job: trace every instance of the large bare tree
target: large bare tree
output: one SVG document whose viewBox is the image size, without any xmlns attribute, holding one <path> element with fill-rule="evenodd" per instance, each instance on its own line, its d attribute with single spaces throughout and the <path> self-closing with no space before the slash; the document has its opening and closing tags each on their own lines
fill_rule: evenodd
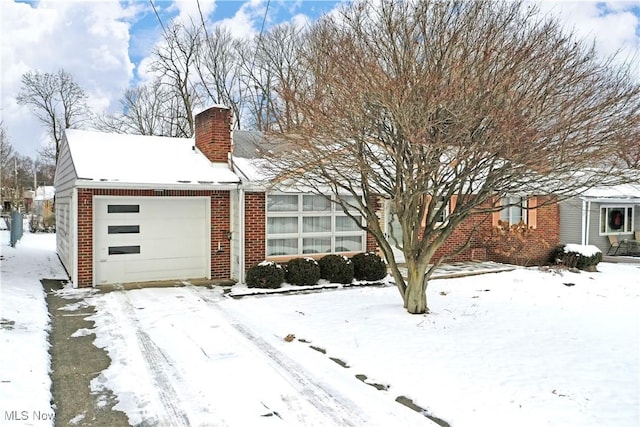
<svg viewBox="0 0 640 427">
<path fill-rule="evenodd" d="M 177 137 L 184 137 L 188 125 L 186 120 L 181 120 L 181 115 L 175 112 L 182 111 L 181 102 L 167 86 L 158 79 L 150 83 L 140 85 L 133 88 L 126 89 L 119 102 L 121 108 L 119 112 L 110 114 L 104 114 L 93 118 L 92 123 L 93 127 L 101 131 L 107 132 L 146 135 Z"/>
<path fill-rule="evenodd" d="M 241 128 L 243 112 L 245 106 L 244 87 L 241 81 L 241 66 L 240 57 L 245 45 L 242 41 L 233 38 L 229 30 L 219 26 L 215 27 L 212 32 L 207 31 L 204 22 L 202 28 L 205 36 L 199 46 L 195 64 L 201 90 L 210 103 L 225 105 L 232 109 L 234 117 L 234 128 Z"/>
<path fill-rule="evenodd" d="M 433 257 L 438 249 L 465 219 L 501 209 L 499 200 L 505 196 L 551 194 L 562 197 L 611 177 L 611 155 L 630 142 L 628 135 L 637 135 L 640 110 L 640 89 L 625 67 L 616 68 L 611 60 L 599 60 L 593 47 L 564 32 L 558 21 L 540 14 L 532 4 L 517 2 L 461 1 L 405 1 L 356 1 L 314 24 L 297 58 L 295 84 L 275 88 L 282 99 L 277 117 L 287 125 L 275 136 L 281 146 L 266 153 L 282 185 L 313 190 L 319 194 L 333 193 L 343 207 L 357 210 L 367 222 L 361 226 L 373 236 L 385 256 L 406 309 L 411 313 L 428 313 L 426 293 L 430 275 L 441 260 Z M 379 216 L 379 198 L 389 201 L 401 230 L 402 239 L 387 237 Z M 409 274 L 405 281 L 393 254 L 394 246 L 403 252 Z M 295 108 L 297 121 L 291 126 L 289 110 Z M 343 198 L 344 193 L 357 198 Z"/>
<path fill-rule="evenodd" d="M 25 73 L 21 79 L 21 88 L 16 101 L 22 105 L 27 105 L 40 122 L 45 126 L 53 141 L 53 147 L 42 150 L 41 156 L 51 162 L 56 163 L 58 156 L 60 143 L 65 129 L 78 126 L 86 117 L 87 108 L 85 91 L 74 80 L 72 75 L 61 68 L 57 73 L 44 73 L 36 70 Z"/>
<path fill-rule="evenodd" d="M 199 104 L 199 98 L 196 88 L 196 70 L 195 66 L 200 45 L 203 35 L 203 26 L 193 23 L 185 24 L 174 20 L 167 27 L 163 27 L 163 40 L 153 51 L 149 69 L 156 74 L 162 85 L 162 90 L 173 97 L 170 104 L 173 109 L 167 117 L 173 118 L 172 126 L 178 130 L 178 136 L 185 137 L 191 137 L 194 133 L 194 110 Z"/>
<path fill-rule="evenodd" d="M 282 88 L 292 88 L 301 89 L 299 79 L 306 77 L 297 72 L 299 57 L 297 53 L 306 41 L 304 29 L 289 23 L 285 23 L 274 27 L 269 31 L 256 37 L 239 51 L 242 67 L 242 79 L 248 99 L 246 105 L 254 127 L 259 130 L 266 131 L 275 129 L 282 131 L 294 126 L 297 122 L 299 117 L 296 105 L 291 99 L 281 97 Z"/>
</svg>

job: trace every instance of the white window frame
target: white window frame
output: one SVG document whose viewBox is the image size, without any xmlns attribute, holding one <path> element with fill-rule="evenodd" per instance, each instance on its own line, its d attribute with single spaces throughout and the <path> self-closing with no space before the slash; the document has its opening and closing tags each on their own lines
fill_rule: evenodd
<svg viewBox="0 0 640 427">
<path fill-rule="evenodd" d="M 305 196 L 324 197 L 315 194 L 303 193 L 269 193 L 265 195 L 266 217 L 266 233 L 265 257 L 291 256 L 310 256 L 322 254 L 357 252 L 365 251 L 366 247 L 366 232 L 361 229 L 356 230 L 338 231 L 336 229 L 337 218 L 348 217 L 343 211 L 340 205 L 333 200 L 327 210 L 304 210 L 304 200 Z M 297 232 L 277 233 L 269 232 L 269 218 L 282 218 L 285 217 L 297 217 Z M 269 197 L 274 196 L 293 196 L 297 196 L 297 209 L 286 211 L 269 211 Z M 283 254 L 269 254 L 269 241 L 278 239 L 297 239 L 297 249 L 295 253 Z M 326 218 L 330 218 L 330 231 L 304 231 L 304 218 L 311 218 L 309 217 Z M 304 252 L 304 239 L 313 239 L 311 238 L 324 239 L 330 238 L 330 245 L 329 252 Z M 336 251 L 337 247 L 336 241 L 341 238 L 356 237 L 360 239 L 360 247 L 354 250 L 344 251 Z M 360 216 L 364 225 L 364 219 L 359 211 L 353 209 L 351 212 L 354 216 Z"/>
<path fill-rule="evenodd" d="M 611 204 L 609 205 L 600 205 L 599 214 L 599 235 L 604 236 L 626 234 L 632 234 L 634 231 L 634 224 L 633 224 L 635 216 L 634 205 L 616 204 Z M 611 210 L 624 210 L 622 228 L 614 230 L 610 228 L 610 223 L 611 218 L 610 215 Z M 606 212 L 603 218 L 603 211 Z"/>
<path fill-rule="evenodd" d="M 520 220 L 524 225 L 528 225 L 528 198 L 520 196 L 506 196 L 501 199 L 501 206 L 505 206 L 500 211 L 500 219 L 503 223 L 506 222 L 511 226 L 520 224 Z M 520 213 L 517 221 L 512 221 L 517 218 L 512 214 L 516 211 L 514 208 L 519 209 Z M 505 221 L 505 215 L 507 218 Z"/>
</svg>

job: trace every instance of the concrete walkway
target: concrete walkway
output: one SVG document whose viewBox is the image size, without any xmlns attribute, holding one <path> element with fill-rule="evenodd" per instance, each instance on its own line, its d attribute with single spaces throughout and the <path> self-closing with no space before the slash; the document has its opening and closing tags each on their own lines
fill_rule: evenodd
<svg viewBox="0 0 640 427">
<path fill-rule="evenodd" d="M 435 279 L 439 279 L 463 277 L 491 273 L 495 273 L 516 270 L 517 266 L 488 261 L 484 262 L 477 262 L 471 261 L 469 262 L 459 262 L 444 264 L 436 268 L 435 272 L 431 275 L 431 280 Z M 406 267 L 400 267 L 400 270 L 405 278 L 407 278 Z"/>
</svg>

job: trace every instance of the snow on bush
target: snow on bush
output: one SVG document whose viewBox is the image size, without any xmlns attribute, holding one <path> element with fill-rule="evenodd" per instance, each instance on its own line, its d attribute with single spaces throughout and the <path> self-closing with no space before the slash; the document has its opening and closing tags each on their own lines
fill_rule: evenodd
<svg viewBox="0 0 640 427">
<path fill-rule="evenodd" d="M 599 248 L 593 245 L 566 244 L 564 247 L 564 252 L 567 253 L 574 252 L 586 257 L 590 257 L 595 255 L 601 252 Z"/>
</svg>

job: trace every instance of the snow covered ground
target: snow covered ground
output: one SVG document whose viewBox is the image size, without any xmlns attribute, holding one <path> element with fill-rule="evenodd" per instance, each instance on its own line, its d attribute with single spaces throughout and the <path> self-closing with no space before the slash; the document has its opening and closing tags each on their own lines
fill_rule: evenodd
<svg viewBox="0 0 640 427">
<path fill-rule="evenodd" d="M 49 376 L 50 364 L 48 337 L 50 322 L 43 289 L 40 281 L 42 278 L 63 279 L 67 277 L 55 253 L 55 234 L 30 234 L 25 226 L 25 233 L 14 249 L 9 246 L 9 231 L 0 231 L 0 425 L 35 425 L 39 426 L 52 425 L 53 411 L 51 405 L 50 380 Z"/>
<path fill-rule="evenodd" d="M 431 314 L 419 316 L 406 315 L 395 287 L 339 289 L 307 294 L 260 296 L 234 300 L 224 296 L 221 290 L 192 287 L 135 290 L 86 295 L 85 303 L 96 306 L 96 345 L 105 348 L 113 362 L 91 385 L 93 389 L 112 388 L 133 425 L 142 421 L 151 425 L 356 425 L 435 425 L 428 419 L 394 401 L 402 395 L 454 427 L 485 426 L 637 427 L 640 423 L 640 265 L 601 263 L 598 273 L 568 273 L 527 269 L 463 278 L 431 281 L 429 292 Z M 12 253 L 2 234 L 2 318 L 15 322 L 14 328 L 3 327 L 0 360 L 0 418 L 9 410 L 50 410 L 46 337 L 47 317 L 39 277 L 62 277 L 54 251 L 52 235 L 26 235 Z M 380 391 L 355 377 L 364 374 L 368 383 L 379 384 Z M 296 335 L 290 342 L 283 338 Z"/>
</svg>

